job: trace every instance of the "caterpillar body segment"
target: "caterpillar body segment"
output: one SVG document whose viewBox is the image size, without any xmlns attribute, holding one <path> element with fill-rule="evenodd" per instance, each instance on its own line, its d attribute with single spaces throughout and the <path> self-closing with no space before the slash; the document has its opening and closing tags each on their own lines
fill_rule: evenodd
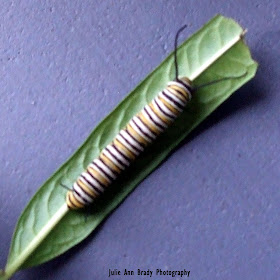
<svg viewBox="0 0 280 280">
<path fill-rule="evenodd" d="M 188 78 L 185 77 L 169 82 L 166 88 L 162 91 L 148 104 L 137 114 L 133 117 L 108 146 L 104 148 L 98 158 L 93 160 L 88 166 L 86 170 L 80 175 L 74 183 L 71 190 L 67 191 L 66 202 L 69 209 L 80 209 L 94 202 L 118 177 L 123 171 L 127 169 L 134 160 L 144 151 L 145 147 L 155 141 L 157 137 L 169 127 L 180 114 L 191 99 L 193 91 L 191 83 Z"/>
</svg>

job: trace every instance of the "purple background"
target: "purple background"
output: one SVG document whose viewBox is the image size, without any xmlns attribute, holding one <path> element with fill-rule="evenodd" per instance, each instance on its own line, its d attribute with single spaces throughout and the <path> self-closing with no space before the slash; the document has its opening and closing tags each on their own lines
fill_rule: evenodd
<svg viewBox="0 0 280 280">
<path fill-rule="evenodd" d="M 129 269 L 187 269 L 191 271 L 191 279 L 279 279 L 280 241 L 279 211 L 280 151 L 280 94 L 279 90 L 280 22 L 279 18 L 280 10 L 278 1 L 208 1 L 107 1 L 8 1 L 1 1 L 0 18 L 0 164 L 1 168 L 0 225 L 0 268 L 5 265 L 12 234 L 19 215 L 40 185 L 75 151 L 101 119 L 107 115 L 120 101 L 131 90 L 172 51 L 175 31 L 186 22 L 189 26 L 184 35 L 189 36 L 217 13 L 234 18 L 249 30 L 246 39 L 254 57 L 260 65 L 256 78 L 238 91 L 188 137 L 180 147 L 128 197 L 120 207 L 86 240 L 62 256 L 44 265 L 17 273 L 14 279 L 28 280 L 47 279 L 107 279 L 108 268 Z M 139 277 L 116 277 L 110 279 L 146 279 Z M 150 279 L 173 279 L 158 276 Z"/>
</svg>

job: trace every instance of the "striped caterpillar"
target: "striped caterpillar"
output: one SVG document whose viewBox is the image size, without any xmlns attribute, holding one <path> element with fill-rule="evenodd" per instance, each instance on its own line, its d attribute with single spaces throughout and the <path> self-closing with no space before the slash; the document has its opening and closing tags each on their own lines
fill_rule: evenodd
<svg viewBox="0 0 280 280">
<path fill-rule="evenodd" d="M 82 172 L 67 193 L 66 198 L 67 205 L 69 209 L 80 209 L 94 202 L 94 200 L 100 196 L 115 179 L 138 157 L 140 153 L 144 151 L 145 147 L 155 141 L 155 139 L 169 127 L 184 109 L 191 99 L 194 92 L 199 88 L 228 79 L 233 79 L 242 77 L 230 77 L 219 79 L 197 87 L 193 88 L 191 81 L 186 77 L 178 78 L 177 47 L 179 33 L 187 26 L 184 26 L 178 30 L 175 39 L 175 49 L 174 53 L 175 63 L 175 69 L 176 73 L 174 81 L 170 81 L 165 89 L 158 93 L 158 95 L 137 114 L 129 121 L 127 125 L 123 128 L 109 145 L 103 149 L 98 158 L 94 159 L 88 166 L 86 170 Z"/>
<path fill-rule="evenodd" d="M 162 91 L 147 105 L 135 116 L 131 119 L 124 129 L 122 129 L 112 142 L 102 151 L 99 157 L 91 162 L 85 171 L 81 174 L 73 185 L 73 189 L 67 192 L 67 204 L 70 209 L 76 209 L 81 208 L 93 202 L 118 176 L 125 169 L 136 159 L 146 146 L 154 141 L 156 137 L 167 129 L 183 110 L 191 98 L 192 91 L 190 81 L 186 78 L 181 78 L 175 81 L 169 82 L 167 88 Z"/>
</svg>

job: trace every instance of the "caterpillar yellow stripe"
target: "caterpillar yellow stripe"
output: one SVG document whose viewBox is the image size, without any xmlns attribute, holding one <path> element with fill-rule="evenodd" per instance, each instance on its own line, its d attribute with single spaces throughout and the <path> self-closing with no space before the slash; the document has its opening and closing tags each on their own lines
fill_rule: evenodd
<svg viewBox="0 0 280 280">
<path fill-rule="evenodd" d="M 167 87 L 162 91 L 136 115 L 135 115 L 108 146 L 103 149 L 99 157 L 91 162 L 87 168 L 77 179 L 73 185 L 72 189 L 67 192 L 66 201 L 68 208 L 73 209 L 80 209 L 94 202 L 113 182 L 118 178 L 119 174 L 129 167 L 129 166 L 144 150 L 147 145 L 151 143 L 172 124 L 173 121 L 178 117 L 192 97 L 193 90 L 190 80 L 186 77 L 182 77 L 168 83 Z"/>
</svg>

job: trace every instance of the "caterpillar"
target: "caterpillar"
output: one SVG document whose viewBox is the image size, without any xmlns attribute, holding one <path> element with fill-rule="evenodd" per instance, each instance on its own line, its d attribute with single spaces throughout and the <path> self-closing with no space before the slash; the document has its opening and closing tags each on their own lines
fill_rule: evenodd
<svg viewBox="0 0 280 280">
<path fill-rule="evenodd" d="M 102 194 L 109 185 L 117 178 L 119 174 L 129 166 L 145 148 L 149 144 L 153 142 L 157 137 L 167 129 L 183 110 L 192 97 L 192 89 L 190 81 L 184 77 L 168 83 L 167 87 L 162 91 L 147 105 L 136 115 L 131 119 L 124 129 L 122 129 L 112 142 L 102 151 L 98 158 L 93 160 L 88 166 L 86 170 L 81 174 L 73 185 L 72 190 L 68 191 L 66 200 L 69 208 L 74 209 L 82 208 L 86 205 L 91 204 L 98 196 Z"/>
<path fill-rule="evenodd" d="M 71 189 L 69 189 L 66 195 L 66 201 L 68 208 L 73 210 L 82 208 L 94 202 L 118 177 L 123 171 L 127 169 L 130 165 L 144 150 L 149 145 L 173 123 L 185 108 L 191 99 L 194 92 L 199 88 L 228 79 L 237 77 L 222 78 L 194 88 L 190 80 L 186 77 L 179 78 L 178 74 L 177 51 L 178 37 L 181 32 L 186 26 L 186 24 L 176 32 L 174 53 L 175 63 L 175 80 L 168 82 L 167 87 L 158 93 L 156 97 L 128 122 L 126 126 L 121 130 L 111 143 L 102 150 L 98 158 L 94 159 L 88 166 L 86 170 L 82 172 L 74 183 Z"/>
</svg>

